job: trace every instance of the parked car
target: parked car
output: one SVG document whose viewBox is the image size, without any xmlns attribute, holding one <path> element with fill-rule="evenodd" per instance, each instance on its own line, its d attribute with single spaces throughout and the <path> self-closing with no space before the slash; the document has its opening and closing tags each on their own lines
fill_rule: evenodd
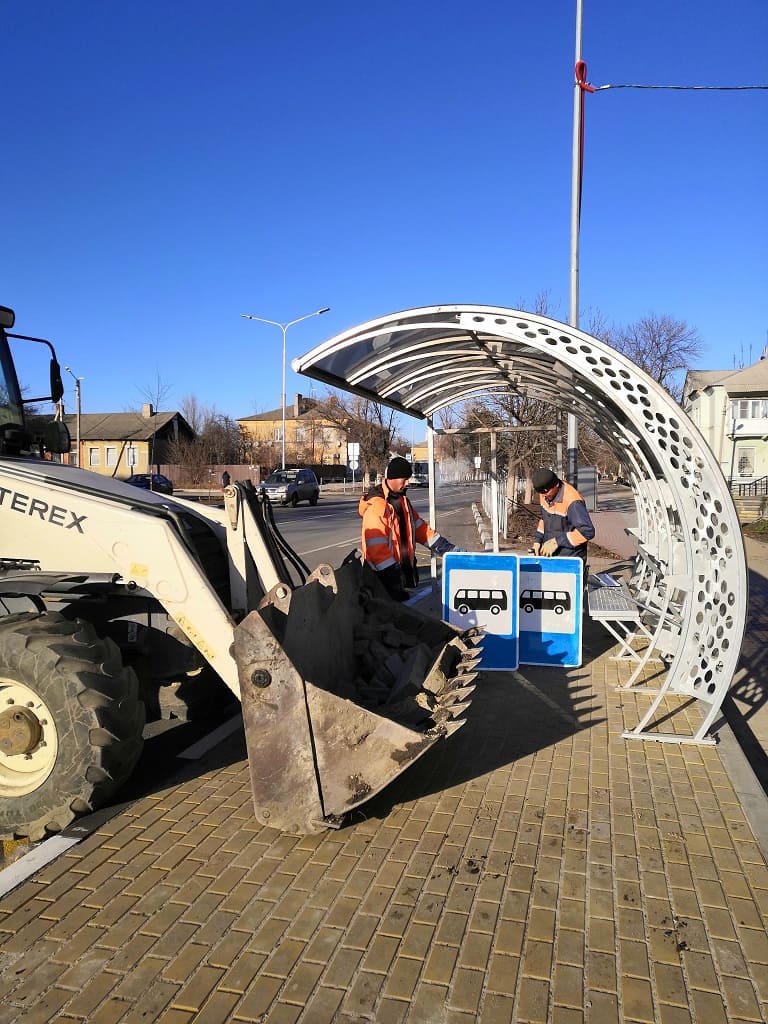
<svg viewBox="0 0 768 1024">
<path fill-rule="evenodd" d="M 173 484 L 168 478 L 160 474 L 135 474 L 128 477 L 125 482 L 131 485 L 145 489 L 169 495 L 173 495 Z"/>
<path fill-rule="evenodd" d="M 269 476 L 262 486 L 271 502 L 278 502 L 284 506 L 289 504 L 294 507 L 301 501 L 307 500 L 312 507 L 317 504 L 320 488 L 317 478 L 312 470 L 304 468 L 277 470 Z"/>
</svg>

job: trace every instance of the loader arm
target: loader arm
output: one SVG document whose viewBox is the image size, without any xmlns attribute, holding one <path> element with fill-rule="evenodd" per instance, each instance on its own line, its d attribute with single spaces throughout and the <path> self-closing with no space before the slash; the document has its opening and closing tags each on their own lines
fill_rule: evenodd
<svg viewBox="0 0 768 1024">
<path fill-rule="evenodd" d="M 109 575 L 129 593 L 140 591 L 150 594 L 162 605 L 191 642 L 236 696 L 240 695 L 236 665 L 231 651 L 235 618 L 221 598 L 189 543 L 180 517 L 181 503 L 162 502 L 155 497 L 84 471 L 22 459 L 7 459 L 0 461 L 0 510 L 4 527 L 4 555 L 9 558 L 34 560 L 42 573 Z M 221 544 L 226 543 L 226 530 L 222 523 L 218 529 Z"/>
</svg>

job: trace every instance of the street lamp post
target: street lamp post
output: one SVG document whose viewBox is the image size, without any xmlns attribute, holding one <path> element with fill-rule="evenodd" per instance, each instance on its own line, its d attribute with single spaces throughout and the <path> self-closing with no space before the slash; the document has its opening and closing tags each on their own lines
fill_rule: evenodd
<svg viewBox="0 0 768 1024">
<path fill-rule="evenodd" d="M 331 307 L 325 307 L 284 324 L 249 314 L 241 314 L 242 317 L 272 325 L 281 329 L 282 333 L 282 393 L 281 397 L 282 415 L 282 468 L 286 469 L 286 345 L 286 337 L 288 328 L 307 319 L 329 312 Z"/>
<path fill-rule="evenodd" d="M 81 449 L 80 445 L 81 435 L 81 381 L 85 378 L 80 378 L 75 375 L 68 365 L 63 368 L 72 376 L 75 381 L 76 411 L 76 436 L 77 458 L 77 466 L 81 469 Z"/>
</svg>

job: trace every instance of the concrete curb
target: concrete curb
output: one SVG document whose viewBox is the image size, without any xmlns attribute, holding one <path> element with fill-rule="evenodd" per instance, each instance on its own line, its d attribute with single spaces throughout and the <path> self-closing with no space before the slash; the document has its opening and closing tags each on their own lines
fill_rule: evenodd
<svg viewBox="0 0 768 1024">
<path fill-rule="evenodd" d="M 476 503 L 472 503 L 471 509 L 477 525 L 480 539 L 485 551 L 493 550 L 493 542 L 489 531 L 485 523 L 481 512 Z"/>
</svg>

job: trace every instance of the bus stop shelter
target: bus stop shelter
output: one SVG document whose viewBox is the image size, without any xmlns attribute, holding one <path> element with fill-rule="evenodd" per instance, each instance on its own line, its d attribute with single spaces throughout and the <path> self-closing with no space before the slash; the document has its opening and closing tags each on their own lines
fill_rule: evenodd
<svg viewBox="0 0 768 1024">
<path fill-rule="evenodd" d="M 431 429 L 437 411 L 481 394 L 515 392 L 546 403 L 589 424 L 628 472 L 637 508 L 637 556 L 629 587 L 639 633 L 668 667 L 664 680 L 647 713 L 627 737 L 670 742 L 706 742 L 734 674 L 743 637 L 747 606 L 746 560 L 738 516 L 718 462 L 698 430 L 667 392 L 630 360 L 592 336 L 547 317 L 502 307 L 439 305 L 398 312 L 343 331 L 292 362 L 294 371 L 425 420 Z M 702 701 L 702 722 L 693 735 L 650 729 L 657 709 L 667 693 Z M 619 622 L 632 627 L 626 608 Z"/>
</svg>

